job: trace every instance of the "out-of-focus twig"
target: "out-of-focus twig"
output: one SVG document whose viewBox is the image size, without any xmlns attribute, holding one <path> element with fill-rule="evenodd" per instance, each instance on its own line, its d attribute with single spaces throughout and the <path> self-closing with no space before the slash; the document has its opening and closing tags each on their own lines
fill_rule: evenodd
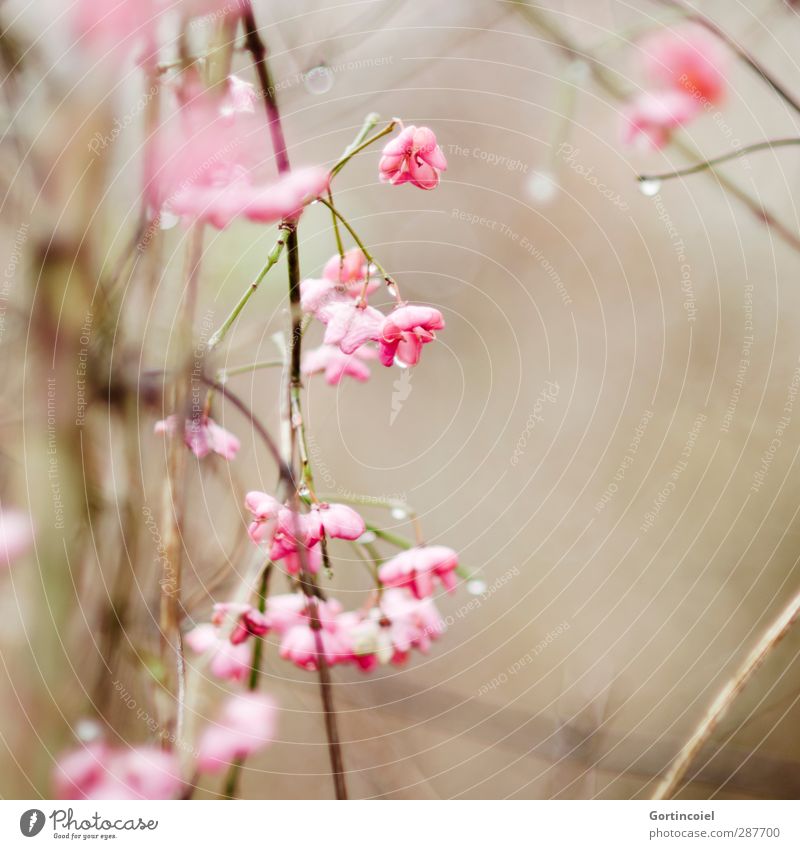
<svg viewBox="0 0 800 849">
<path fill-rule="evenodd" d="M 715 699 L 655 790 L 652 799 L 664 799 L 671 798 L 678 788 L 689 767 L 726 714 L 737 697 L 742 691 L 769 654 L 800 618 L 800 591 L 789 602 L 765 632 Z"/>
<path fill-rule="evenodd" d="M 580 60 L 586 63 L 595 81 L 609 94 L 619 100 L 626 100 L 627 93 L 607 66 L 596 57 L 593 52 L 579 45 L 549 16 L 542 13 L 541 9 L 530 5 L 526 0 L 511 0 L 515 7 L 541 32 L 551 39 L 555 46 L 571 60 Z M 726 177 L 716 171 L 705 170 L 707 174 L 713 177 L 723 189 L 742 203 L 753 215 L 793 249 L 800 252 L 800 236 L 783 223 L 759 201 Z M 685 156 L 696 161 L 700 158 L 696 150 L 680 140 L 673 140 L 672 145 Z"/>
</svg>

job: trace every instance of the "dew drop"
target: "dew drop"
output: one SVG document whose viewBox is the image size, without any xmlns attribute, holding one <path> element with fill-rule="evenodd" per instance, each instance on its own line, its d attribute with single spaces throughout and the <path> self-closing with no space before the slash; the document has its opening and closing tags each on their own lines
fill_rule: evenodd
<svg viewBox="0 0 800 849">
<path fill-rule="evenodd" d="M 370 544 L 376 541 L 377 538 L 374 532 L 367 530 L 358 538 L 357 542 L 364 544 Z"/>
<path fill-rule="evenodd" d="M 467 590 L 470 594 L 475 596 L 483 594 L 487 590 L 487 585 L 485 581 L 481 579 L 473 579 L 468 581 L 466 586 Z"/>
<path fill-rule="evenodd" d="M 647 197 L 653 197 L 660 191 L 661 185 L 661 181 L 657 179 L 644 179 L 639 181 L 639 189 L 641 193 Z"/>
<path fill-rule="evenodd" d="M 333 85 L 333 72 L 326 64 L 321 63 L 306 71 L 303 77 L 305 86 L 309 93 L 317 95 L 321 95 L 330 91 Z"/>
<path fill-rule="evenodd" d="M 552 202 L 558 194 L 559 184 L 556 175 L 549 171 L 538 171 L 532 173 L 527 185 L 528 192 L 532 199 L 538 203 L 545 204 Z"/>
<path fill-rule="evenodd" d="M 396 283 L 392 282 L 387 282 L 386 287 L 388 292 L 390 296 L 396 298 L 398 292 Z"/>
<path fill-rule="evenodd" d="M 409 365 L 397 356 L 395 356 L 393 363 L 395 365 L 402 369 L 408 369 Z"/>
<path fill-rule="evenodd" d="M 158 216 L 158 225 L 161 230 L 169 230 L 175 227 L 180 222 L 180 216 L 175 214 L 168 210 L 162 209 Z"/>
<path fill-rule="evenodd" d="M 400 521 L 408 518 L 408 514 L 405 508 L 398 506 L 391 508 L 391 514 L 392 518 Z"/>
</svg>

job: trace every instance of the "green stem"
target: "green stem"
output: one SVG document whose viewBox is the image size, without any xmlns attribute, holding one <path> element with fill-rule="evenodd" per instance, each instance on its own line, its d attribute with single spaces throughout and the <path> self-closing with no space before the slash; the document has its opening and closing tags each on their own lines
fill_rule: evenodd
<svg viewBox="0 0 800 849">
<path fill-rule="evenodd" d="M 292 224 L 282 223 L 279 229 L 281 234 L 268 255 L 267 262 L 253 282 L 249 286 L 224 322 L 210 337 L 207 347 L 208 352 L 212 351 L 222 342 L 230 328 L 233 324 L 266 275 L 278 261 L 293 229 Z"/>
<path fill-rule="evenodd" d="M 396 122 L 392 121 L 380 131 L 369 138 L 365 138 L 367 134 L 377 123 L 378 117 L 377 113 L 371 113 L 367 118 L 364 125 L 355 140 L 346 150 L 331 170 L 331 179 L 337 175 L 347 163 L 351 159 L 360 152 L 368 147 L 376 141 L 392 132 L 396 126 Z"/>
<path fill-rule="evenodd" d="M 231 367 L 225 367 L 218 370 L 217 379 L 223 382 L 229 377 L 267 368 L 281 368 L 285 364 L 279 360 L 269 360 L 267 361 L 262 361 Z"/>
<path fill-rule="evenodd" d="M 408 550 L 414 547 L 414 543 L 401 536 L 397 535 L 373 525 L 367 523 L 365 528 L 375 534 L 375 536 L 403 550 Z"/>
<path fill-rule="evenodd" d="M 263 654 L 263 638 L 259 636 L 253 636 L 255 641 L 250 675 L 248 682 L 248 691 L 255 691 L 258 687 L 260 671 Z M 232 762 L 227 775 L 223 793 L 227 799 L 235 799 L 238 795 L 238 783 L 241 770 L 244 763 L 244 758 L 239 757 Z M 272 567 L 272 562 L 268 562 L 263 570 L 258 592 L 258 609 L 261 613 L 265 613 L 269 583 Z"/>
<path fill-rule="evenodd" d="M 328 207 L 334 215 L 344 226 L 363 253 L 369 264 L 374 265 L 378 270 L 383 278 L 387 283 L 396 285 L 393 279 L 386 271 L 383 267 L 372 255 L 351 225 L 332 203 L 320 197 L 318 201 Z"/>
</svg>

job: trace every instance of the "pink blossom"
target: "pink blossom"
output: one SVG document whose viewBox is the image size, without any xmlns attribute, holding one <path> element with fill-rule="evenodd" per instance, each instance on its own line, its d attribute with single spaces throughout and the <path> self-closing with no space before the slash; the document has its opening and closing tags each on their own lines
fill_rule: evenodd
<svg viewBox="0 0 800 849">
<path fill-rule="evenodd" d="M 362 347 L 358 349 L 351 355 L 344 354 L 338 347 L 331 345 L 324 345 L 306 352 L 303 357 L 302 370 L 303 374 L 310 375 L 324 373 L 326 381 L 329 385 L 339 385 L 345 376 L 350 376 L 361 382 L 368 381 L 370 374 L 370 369 L 364 362 L 378 357 L 377 352 L 373 348 Z"/>
<path fill-rule="evenodd" d="M 318 544 L 309 547 L 304 545 L 302 547 L 305 557 L 305 567 L 310 573 L 314 574 L 318 573 L 322 562 L 322 555 L 321 548 Z M 303 564 L 300 557 L 299 551 L 295 550 L 286 554 L 279 561 L 283 566 L 288 574 L 293 575 L 298 575 Z"/>
<path fill-rule="evenodd" d="M 726 70 L 727 62 L 718 40 L 699 26 L 690 25 L 676 29 L 663 29 L 642 40 L 640 48 L 644 56 L 645 72 L 655 85 L 660 85 L 666 88 L 684 92 L 702 104 L 718 104 L 723 98 L 727 89 Z"/>
<path fill-rule="evenodd" d="M 249 604 L 243 603 L 224 602 L 226 603 L 216 603 L 213 608 L 211 622 L 216 627 L 229 632 L 229 639 L 232 644 L 237 645 L 243 642 L 251 635 L 262 636 L 270 629 L 264 614 Z"/>
<path fill-rule="evenodd" d="M 253 514 L 253 520 L 250 525 L 248 531 L 251 540 L 258 545 L 271 540 L 277 525 L 278 516 L 281 510 L 285 509 L 279 501 L 269 494 L 258 491 L 251 491 L 246 495 L 245 506 Z"/>
<path fill-rule="evenodd" d="M 628 144 L 637 144 L 645 148 L 660 149 L 669 141 L 672 130 L 683 125 L 693 118 L 701 108 L 697 101 L 683 91 L 667 90 L 654 92 L 642 92 L 624 109 L 626 122 L 623 129 L 623 141 Z"/>
<path fill-rule="evenodd" d="M 240 447 L 240 442 L 237 437 L 217 424 L 210 417 L 202 417 L 197 420 L 192 419 L 186 420 L 184 430 L 184 440 L 187 446 L 198 458 L 202 459 L 212 452 L 218 454 L 228 460 L 234 459 Z M 155 434 L 174 434 L 179 425 L 180 420 L 177 415 L 172 415 L 155 423 L 154 430 Z"/>
<path fill-rule="evenodd" d="M 349 647 L 354 661 L 365 671 L 369 671 L 379 664 L 391 663 L 397 665 L 405 663 L 413 647 L 426 654 L 432 641 L 445 631 L 445 625 L 431 598 L 416 599 L 404 589 L 386 589 L 383 594 L 380 605 L 372 608 L 365 614 L 358 612 L 345 612 L 338 617 L 345 644 Z"/>
<path fill-rule="evenodd" d="M 298 592 L 270 596 L 267 600 L 266 613 L 266 619 L 271 630 L 282 635 L 292 627 L 305 621 L 306 600 L 304 595 Z"/>
<path fill-rule="evenodd" d="M 141 746 L 123 750 L 115 750 L 102 741 L 96 741 L 70 751 L 59 759 L 54 770 L 53 779 L 56 797 L 60 799 L 121 800 L 145 799 L 150 800 L 170 799 L 176 797 L 182 786 L 178 763 L 173 753 L 167 752 L 155 746 Z"/>
<path fill-rule="evenodd" d="M 145 189 L 150 204 L 156 209 L 166 207 L 174 213 L 210 223 L 221 230 L 237 217 L 259 222 L 272 222 L 298 216 L 304 207 L 327 188 L 329 173 L 320 167 L 300 169 L 274 180 L 262 182 L 256 178 L 256 168 L 263 158 L 263 120 L 257 115 L 239 111 L 234 122 L 225 111 L 226 100 L 202 90 L 197 94 L 194 83 L 188 92 L 180 91 L 179 108 L 159 130 L 152 145 L 152 162 Z"/>
<path fill-rule="evenodd" d="M 185 187 L 169 199 L 169 207 L 173 212 L 207 222 L 218 229 L 224 229 L 236 218 L 244 217 L 254 222 L 269 223 L 298 216 L 306 205 L 326 189 L 328 181 L 328 173 L 318 168 L 307 168 L 294 171 L 272 183 L 257 185 L 252 182 L 252 178 L 243 174 L 217 184 L 195 183 Z"/>
<path fill-rule="evenodd" d="M 382 156 L 379 163 L 379 173 L 381 181 L 397 185 L 408 182 L 422 189 L 434 189 L 439 183 L 439 172 L 446 170 L 447 166 L 446 158 L 437 143 L 435 134 L 427 127 L 416 127 L 412 125 L 404 129 L 384 147 Z"/>
<path fill-rule="evenodd" d="M 334 599 L 316 600 L 316 607 L 319 629 L 313 628 L 307 599 L 301 593 L 278 602 L 277 608 L 269 603 L 275 599 L 269 599 L 267 610 L 269 621 L 275 623 L 275 630 L 282 628 L 283 634 L 279 651 L 282 658 L 292 661 L 301 668 L 316 670 L 320 655 L 319 647 L 329 666 L 344 662 L 351 657 L 339 620 L 342 610 L 341 605 Z"/>
<path fill-rule="evenodd" d="M 107 50 L 114 48 L 115 55 L 122 51 L 128 51 L 138 42 L 148 42 L 150 51 L 155 49 L 155 28 L 160 11 L 155 0 L 78 0 L 74 8 L 73 24 L 76 34 L 85 37 L 87 43 L 96 50 Z"/>
<path fill-rule="evenodd" d="M 673 130 L 687 123 L 701 113 L 705 107 L 718 103 L 723 99 L 727 87 L 725 58 L 716 39 L 699 27 L 689 26 L 677 30 L 667 29 L 658 32 L 643 40 L 640 46 L 645 75 L 649 83 L 642 92 L 635 97 L 626 108 L 623 140 L 627 143 L 638 143 L 650 148 L 659 149 L 667 143 Z"/>
<path fill-rule="evenodd" d="M 327 345 L 337 345 L 344 354 L 352 354 L 366 342 L 379 339 L 384 322 L 384 317 L 381 312 L 371 307 L 350 301 L 331 303 L 326 310 L 327 326 L 323 342 Z"/>
<path fill-rule="evenodd" d="M 456 551 L 444 546 L 416 547 L 400 553 L 382 565 L 379 571 L 380 580 L 388 587 L 407 587 L 417 599 L 432 595 L 434 588 L 434 577 L 439 579 L 447 591 L 452 592 L 457 584 L 455 573 L 458 563 Z"/>
<path fill-rule="evenodd" d="M 225 702 L 217 722 L 206 727 L 200 737 L 198 744 L 197 764 L 200 771 L 215 773 L 237 760 L 248 756 L 268 745 L 274 738 L 278 711 L 273 699 L 266 695 L 252 692 L 230 696 Z"/>
<path fill-rule="evenodd" d="M 208 658 L 210 671 L 216 677 L 222 680 L 243 681 L 249 676 L 252 664 L 252 648 L 248 642 L 232 643 L 229 637 L 224 634 L 221 628 L 209 623 L 205 623 L 197 626 L 185 635 L 185 642 L 193 651 Z"/>
<path fill-rule="evenodd" d="M 346 645 L 338 633 L 338 629 L 322 628 L 316 631 L 311 627 L 310 622 L 304 622 L 288 628 L 280 645 L 280 656 L 284 659 L 291 661 L 300 667 L 309 670 L 317 670 L 320 656 L 325 658 L 329 666 L 343 662 L 349 655 Z"/>
<path fill-rule="evenodd" d="M 344 504 L 330 503 L 313 504 L 305 518 L 309 543 L 313 544 L 321 540 L 324 536 L 348 540 L 356 540 L 365 532 L 366 528 L 363 518 L 352 508 Z"/>
<path fill-rule="evenodd" d="M 0 568 L 9 566 L 16 560 L 27 552 L 31 545 L 33 538 L 30 517 L 21 511 L 14 509 L 0 509 Z"/>
<path fill-rule="evenodd" d="M 390 366 L 395 362 L 405 366 L 412 366 L 418 363 L 423 345 L 435 340 L 435 331 L 444 328 L 445 323 L 440 311 L 430 307 L 410 305 L 398 306 L 382 323 L 378 334 L 380 360 L 384 366 Z"/>
<path fill-rule="evenodd" d="M 343 288 L 346 293 L 352 297 L 359 297 L 364 287 L 364 282 L 370 277 L 366 290 L 367 296 L 379 287 L 380 281 L 375 277 L 377 269 L 369 264 L 363 251 L 357 247 L 345 251 L 342 257 L 337 253 L 329 259 L 323 270 L 323 277 Z"/>
</svg>

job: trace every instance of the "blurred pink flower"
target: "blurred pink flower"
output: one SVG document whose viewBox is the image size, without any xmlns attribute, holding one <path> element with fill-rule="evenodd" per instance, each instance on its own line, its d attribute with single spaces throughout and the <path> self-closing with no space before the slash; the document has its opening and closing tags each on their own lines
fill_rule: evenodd
<svg viewBox="0 0 800 849">
<path fill-rule="evenodd" d="M 74 7 L 73 25 L 76 35 L 85 37 L 86 42 L 97 51 L 114 49 L 114 54 L 118 56 L 120 52 L 130 50 L 137 42 L 147 42 L 149 51 L 155 50 L 155 29 L 161 10 L 156 0 L 78 0 Z"/>
<path fill-rule="evenodd" d="M 182 787 L 179 766 L 173 753 L 167 752 L 155 746 L 142 746 L 116 751 L 101 740 L 79 747 L 62 756 L 55 766 L 53 777 L 55 796 L 60 799 L 114 800 L 133 800 L 137 799 L 158 800 L 175 798 Z"/>
<path fill-rule="evenodd" d="M 623 141 L 627 144 L 634 144 L 646 149 L 661 149 L 669 140 L 671 131 L 692 119 L 702 107 L 692 97 L 681 91 L 667 90 L 654 92 L 644 92 L 638 95 L 626 108 L 624 113 L 626 122 L 623 128 Z"/>
<path fill-rule="evenodd" d="M 198 741 L 197 765 L 201 771 L 215 773 L 239 759 L 244 758 L 267 746 L 274 739 L 278 710 L 272 698 L 263 694 L 251 692 L 231 696 L 224 703 L 218 721 L 205 728 Z"/>
<path fill-rule="evenodd" d="M 198 420 L 187 420 L 184 429 L 184 442 L 197 457 L 202 459 L 212 452 L 218 454 L 228 460 L 234 459 L 240 447 L 240 442 L 237 437 L 217 424 L 210 417 L 204 417 Z M 156 422 L 154 429 L 155 434 L 173 434 L 179 425 L 179 419 L 177 415 L 171 415 L 167 419 Z"/>
<path fill-rule="evenodd" d="M 439 172 L 446 170 L 447 162 L 432 130 L 426 127 L 416 127 L 412 125 L 404 129 L 384 147 L 379 164 L 379 173 L 381 181 L 397 185 L 408 182 L 422 189 L 434 189 L 439 183 Z"/>
<path fill-rule="evenodd" d="M 323 277 L 336 283 L 345 284 L 357 284 L 350 287 L 355 296 L 360 290 L 360 285 L 365 279 L 370 269 L 365 255 L 361 249 L 356 247 L 348 250 L 341 257 L 337 253 L 329 259 L 323 270 Z"/>
<path fill-rule="evenodd" d="M 248 529 L 248 533 L 252 541 L 258 545 L 266 542 L 271 539 L 277 526 L 278 516 L 281 510 L 285 509 L 279 501 L 269 494 L 258 491 L 250 491 L 245 498 L 245 506 L 251 512 L 253 519 Z"/>
<path fill-rule="evenodd" d="M 667 143 L 673 130 L 688 123 L 705 109 L 722 101 L 727 88 L 725 57 L 717 40 L 698 26 L 689 26 L 676 29 L 663 29 L 642 40 L 639 55 L 647 80 L 643 91 L 633 98 L 624 111 L 623 141 L 629 144 L 635 143 L 648 148 L 659 149 Z"/>
<path fill-rule="evenodd" d="M 350 376 L 361 382 L 368 381 L 370 374 L 370 370 L 365 361 L 376 359 L 378 355 L 374 349 L 363 346 L 350 355 L 344 354 L 338 347 L 331 345 L 324 345 L 304 353 L 301 372 L 308 376 L 324 372 L 326 381 L 330 385 L 339 385 L 345 376 Z"/>
<path fill-rule="evenodd" d="M 434 577 L 438 578 L 449 593 L 455 589 L 457 583 L 455 572 L 458 565 L 458 558 L 456 552 L 445 546 L 416 547 L 400 553 L 382 565 L 379 570 L 379 578 L 387 587 L 407 587 L 418 600 L 433 594 L 434 588 Z"/>
<path fill-rule="evenodd" d="M 717 104 L 723 99 L 727 88 L 727 61 L 718 39 L 699 26 L 690 25 L 674 29 L 663 29 L 643 39 L 639 46 L 643 55 L 645 73 L 654 84 L 686 93 L 702 104 Z"/>
<path fill-rule="evenodd" d="M 259 610 L 246 603 L 223 602 L 214 604 L 212 612 L 211 623 L 225 633 L 229 633 L 229 639 L 232 644 L 237 645 L 243 642 L 251 635 L 262 636 L 270 629 L 265 616 Z"/>
<path fill-rule="evenodd" d="M 14 509 L 0 509 L 0 568 L 8 567 L 16 560 L 27 552 L 32 545 L 33 537 L 30 517 L 24 512 Z"/>
<path fill-rule="evenodd" d="M 266 619 L 271 630 L 279 634 L 283 634 L 292 627 L 303 622 L 306 608 L 306 598 L 301 592 L 268 596 L 266 608 Z"/>
<path fill-rule="evenodd" d="M 366 613 L 351 611 L 341 614 L 339 620 L 344 641 L 350 650 L 354 661 L 365 671 L 369 671 L 379 664 L 391 663 L 397 665 L 405 663 L 412 648 L 417 648 L 425 654 L 428 650 L 431 642 L 445 631 L 445 625 L 431 598 L 415 599 L 408 591 L 401 589 L 386 589 L 383 593 L 380 605 L 372 608 Z"/>
<path fill-rule="evenodd" d="M 410 305 L 398 307 L 384 319 L 378 334 L 380 360 L 384 366 L 390 366 L 395 362 L 405 366 L 412 366 L 418 363 L 423 345 L 435 340 L 435 331 L 444 328 L 445 323 L 440 311 L 430 307 Z"/>
<path fill-rule="evenodd" d="M 332 628 L 324 627 L 315 632 L 308 621 L 289 627 L 280 644 L 280 656 L 284 659 L 289 660 L 301 668 L 309 670 L 317 670 L 320 656 L 325 658 L 329 667 L 343 662 L 348 658 L 349 654 L 346 644 L 339 632 L 338 627 Z"/>
<path fill-rule="evenodd" d="M 249 676 L 252 664 L 252 646 L 247 642 L 233 644 L 228 636 L 224 634 L 221 628 L 209 623 L 205 623 L 197 626 L 185 635 L 185 643 L 195 652 L 208 658 L 210 671 L 216 677 L 222 680 L 243 681 Z"/>
<path fill-rule="evenodd" d="M 146 181 L 145 191 L 152 208 L 159 210 L 164 207 L 176 214 L 207 222 L 221 230 L 237 218 L 266 223 L 297 217 L 305 205 L 327 189 L 329 174 L 325 169 L 317 167 L 296 170 L 273 181 L 263 182 L 256 179 L 255 169 L 263 159 L 263 119 L 239 110 L 234 121 L 224 113 L 226 101 L 208 92 L 183 94 L 178 109 L 159 130 L 153 143 L 151 172 Z"/>
</svg>

